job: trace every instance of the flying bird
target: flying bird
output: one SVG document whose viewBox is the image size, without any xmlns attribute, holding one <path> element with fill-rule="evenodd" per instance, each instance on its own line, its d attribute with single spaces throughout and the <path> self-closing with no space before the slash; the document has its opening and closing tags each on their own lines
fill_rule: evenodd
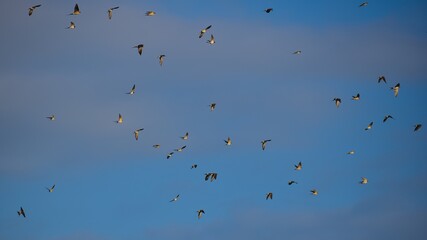
<svg viewBox="0 0 427 240">
<path fill-rule="evenodd" d="M 381 76 L 379 77 L 378 78 L 378 82 L 379 84 L 382 80 L 385 84 L 386 82 L 387 84 L 385 76 Z"/>
<path fill-rule="evenodd" d="M 78 15 L 82 12 L 80 12 L 78 4 L 75 4 L 74 11 L 68 15 Z"/>
<path fill-rule="evenodd" d="M 121 114 L 119 114 L 118 119 L 119 120 L 115 121 L 116 123 L 121 124 L 123 123 L 123 119 Z"/>
<path fill-rule="evenodd" d="M 169 202 L 173 202 L 178 201 L 180 195 L 178 194 L 176 197 L 169 201 Z"/>
<path fill-rule="evenodd" d="M 142 55 L 143 50 L 144 46 L 144 44 L 139 44 L 135 46 L 132 48 L 137 48 L 137 50 L 140 56 L 141 55 Z"/>
<path fill-rule="evenodd" d="M 210 180 L 211 182 L 215 180 L 216 180 L 217 176 L 217 173 L 206 173 L 205 176 L 205 181 L 208 181 L 210 177 Z"/>
<path fill-rule="evenodd" d="M 383 120 L 383 122 L 385 122 L 389 119 L 395 119 L 390 115 L 386 115 Z"/>
<path fill-rule="evenodd" d="M 261 141 L 262 149 L 263 150 L 265 150 L 267 142 L 270 142 L 272 140 L 270 139 L 266 140 Z"/>
<path fill-rule="evenodd" d="M 359 99 L 360 101 L 360 94 L 358 93 L 357 95 L 353 96 L 352 95 L 352 100 L 358 101 Z"/>
<path fill-rule="evenodd" d="M 136 85 L 134 84 L 130 91 L 131 92 L 129 92 L 125 94 L 133 95 L 134 94 L 136 89 Z"/>
<path fill-rule="evenodd" d="M 202 210 L 198 210 L 197 212 L 198 214 L 198 218 L 199 220 L 202 216 L 202 214 L 205 214 L 204 210 L 200 209 Z"/>
<path fill-rule="evenodd" d="M 147 16 L 152 16 L 156 15 L 156 12 L 152 11 L 148 11 L 144 14 Z"/>
<path fill-rule="evenodd" d="M 46 117 L 46 118 L 52 121 L 56 120 L 55 119 L 55 115 L 53 115 Z"/>
<path fill-rule="evenodd" d="M 264 12 L 269 13 L 273 11 L 273 8 L 268 8 L 264 10 Z"/>
<path fill-rule="evenodd" d="M 300 50 L 298 50 L 292 53 L 295 55 L 299 55 L 303 52 Z"/>
<path fill-rule="evenodd" d="M 394 96 L 397 97 L 400 89 L 400 83 L 398 83 L 393 87 L 390 88 L 394 91 Z"/>
<path fill-rule="evenodd" d="M 213 35 L 211 33 L 211 36 L 209 40 L 207 40 L 207 44 L 208 43 L 211 45 L 215 44 L 215 39 Z"/>
<path fill-rule="evenodd" d="M 41 7 L 41 4 L 37 5 L 35 5 L 29 8 L 28 11 L 29 9 L 28 15 L 31 16 L 32 15 L 34 10 L 39 7 Z"/>
<path fill-rule="evenodd" d="M 161 147 L 160 146 L 159 144 L 156 144 L 152 146 L 157 149 Z"/>
<path fill-rule="evenodd" d="M 302 169 L 302 162 L 299 162 L 298 165 L 293 165 L 295 166 L 295 170 L 299 170 L 298 171 Z"/>
<path fill-rule="evenodd" d="M 167 56 L 163 55 L 160 55 L 159 58 L 159 63 L 161 67 L 163 64 L 164 58 Z"/>
<path fill-rule="evenodd" d="M 76 28 L 75 23 L 71 21 L 70 24 L 66 29 L 75 29 Z"/>
<path fill-rule="evenodd" d="M 273 194 L 274 193 L 270 192 L 266 194 L 266 200 L 268 200 L 270 198 L 272 201 L 273 195 Z"/>
<path fill-rule="evenodd" d="M 346 153 L 349 155 L 354 155 L 356 153 L 354 152 L 356 151 L 352 150 Z"/>
<path fill-rule="evenodd" d="M 360 4 L 359 7 L 364 7 L 368 5 L 368 2 L 364 2 Z"/>
<path fill-rule="evenodd" d="M 183 146 L 181 148 L 175 149 L 173 150 L 177 152 L 182 152 L 184 148 L 185 150 L 186 146 L 186 145 Z"/>
<path fill-rule="evenodd" d="M 420 130 L 422 126 L 422 124 L 416 124 L 414 127 L 414 132 Z"/>
<path fill-rule="evenodd" d="M 108 9 L 108 17 L 111 21 L 112 17 L 113 10 L 120 8 L 118 7 L 119 6 Z"/>
<path fill-rule="evenodd" d="M 226 141 L 225 139 L 224 142 L 225 142 L 227 146 L 231 146 L 232 142 L 230 137 L 228 137 Z"/>
<path fill-rule="evenodd" d="M 138 129 L 134 131 L 135 140 L 138 140 L 139 136 L 139 132 L 144 130 L 144 128 L 140 128 L 142 129 Z"/>
<path fill-rule="evenodd" d="M 367 184 L 368 183 L 368 179 L 366 177 L 362 177 L 362 180 L 358 183 L 363 184 Z"/>
<path fill-rule="evenodd" d="M 216 103 L 212 103 L 208 106 L 210 107 L 210 111 L 214 111 L 214 110 L 216 107 Z"/>
<path fill-rule="evenodd" d="M 189 134 L 187 131 L 185 135 L 180 138 L 183 140 L 188 140 L 189 136 Z"/>
<path fill-rule="evenodd" d="M 198 167 L 198 165 L 197 164 L 193 164 L 191 167 L 191 169 L 194 169 Z"/>
<path fill-rule="evenodd" d="M 20 216 L 22 215 L 25 219 L 26 217 L 26 215 L 24 210 L 21 206 L 19 211 L 17 211 L 19 217 Z"/>
<path fill-rule="evenodd" d="M 55 187 L 55 183 L 53 186 L 49 188 L 47 186 L 46 188 L 50 194 L 51 193 L 52 193 Z"/>
<path fill-rule="evenodd" d="M 313 189 L 309 191 L 313 194 L 311 195 L 316 195 L 314 196 L 318 195 L 318 191 L 315 189 Z"/>
<path fill-rule="evenodd" d="M 209 26 L 205 28 L 200 31 L 199 38 L 202 38 L 203 36 L 207 31 L 208 30 L 213 26 L 211 25 L 209 25 Z"/>
<path fill-rule="evenodd" d="M 334 98 L 333 101 L 335 101 L 335 104 L 337 108 L 339 107 L 341 103 L 341 99 L 339 98 Z"/>
<path fill-rule="evenodd" d="M 297 184 L 297 182 L 293 180 L 289 181 L 288 180 L 288 185 Z"/>
<path fill-rule="evenodd" d="M 168 159 L 171 158 L 174 153 L 175 152 L 170 152 L 167 156 L 166 158 Z"/>
<path fill-rule="evenodd" d="M 372 122 L 365 128 L 365 132 L 366 130 L 370 130 L 372 128 L 373 124 L 373 122 Z"/>
</svg>

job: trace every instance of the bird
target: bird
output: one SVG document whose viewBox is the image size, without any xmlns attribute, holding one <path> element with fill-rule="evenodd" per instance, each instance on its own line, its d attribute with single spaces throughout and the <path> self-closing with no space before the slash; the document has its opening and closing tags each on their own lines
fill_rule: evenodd
<svg viewBox="0 0 427 240">
<path fill-rule="evenodd" d="M 152 11 L 148 11 L 144 14 L 147 16 L 152 16 L 156 15 L 156 12 Z"/>
<path fill-rule="evenodd" d="M 379 76 L 378 78 L 378 82 L 379 84 L 382 80 L 385 84 L 386 82 L 387 84 L 385 76 Z"/>
<path fill-rule="evenodd" d="M 136 89 L 136 85 L 134 84 L 130 91 L 131 92 L 129 92 L 125 94 L 133 95 L 134 94 Z"/>
<path fill-rule="evenodd" d="M 78 4 L 75 4 L 74 11 L 68 15 L 78 15 L 82 12 L 80 12 Z"/>
<path fill-rule="evenodd" d="M 121 124 L 123 123 L 123 119 L 121 114 L 119 114 L 118 119 L 119 120 L 115 121 L 116 123 Z"/>
<path fill-rule="evenodd" d="M 52 193 L 55 187 L 55 183 L 53 186 L 49 188 L 47 186 L 46 188 L 50 194 L 51 193 Z"/>
<path fill-rule="evenodd" d="M 360 182 L 360 184 L 367 184 L 368 183 L 368 179 L 365 177 L 360 178 L 362 179 Z"/>
<path fill-rule="evenodd" d="M 302 53 L 302 51 L 300 50 L 298 50 L 292 53 L 295 55 L 298 55 Z"/>
<path fill-rule="evenodd" d="M 230 137 L 228 137 L 226 141 L 225 139 L 224 141 L 226 144 L 226 146 L 231 146 L 232 142 Z"/>
<path fill-rule="evenodd" d="M 211 33 L 211 36 L 209 40 L 207 40 L 207 44 L 208 43 L 211 45 L 215 44 L 215 39 L 213 35 Z"/>
<path fill-rule="evenodd" d="M 198 215 L 198 219 L 200 219 L 202 216 L 202 214 L 206 214 L 205 213 L 203 209 L 199 209 L 201 210 L 197 210 Z"/>
<path fill-rule="evenodd" d="M 28 10 L 29 10 L 28 15 L 31 16 L 32 15 L 34 10 L 39 7 L 41 7 L 41 4 L 37 5 L 35 5 L 30 7 Z"/>
<path fill-rule="evenodd" d="M 142 55 L 144 44 L 139 44 L 135 46 L 132 48 L 137 48 L 137 50 L 140 56 L 141 55 Z"/>
<path fill-rule="evenodd" d="M 298 171 L 302 169 L 302 162 L 299 162 L 298 165 L 293 165 L 295 166 L 295 170 L 299 170 Z"/>
<path fill-rule="evenodd" d="M 171 158 L 174 153 L 175 152 L 170 152 L 167 156 L 166 158 L 168 159 Z"/>
<path fill-rule="evenodd" d="M 416 124 L 414 127 L 414 132 L 420 130 L 422 126 L 422 124 Z"/>
<path fill-rule="evenodd" d="M 56 119 L 55 116 L 56 115 L 52 115 L 47 117 L 46 118 L 52 121 L 54 121 Z"/>
<path fill-rule="evenodd" d="M 160 55 L 159 58 L 159 63 L 161 67 L 163 64 L 164 58 L 167 56 L 165 55 Z"/>
<path fill-rule="evenodd" d="M 209 26 L 205 28 L 200 31 L 199 38 L 202 38 L 203 36 L 207 31 L 208 30 L 213 26 L 211 25 L 209 25 Z"/>
<path fill-rule="evenodd" d="M 188 140 L 189 136 L 189 134 L 187 131 L 185 135 L 180 138 L 183 140 Z"/>
<path fill-rule="evenodd" d="M 270 198 L 272 201 L 273 195 L 273 194 L 274 193 L 270 192 L 266 194 L 266 200 L 268 200 Z"/>
<path fill-rule="evenodd" d="M 66 29 L 75 29 L 76 28 L 75 23 L 71 21 L 70 24 Z"/>
<path fill-rule="evenodd" d="M 19 211 L 17 211 L 19 217 L 20 216 L 22 215 L 25 219 L 26 217 L 26 215 L 24 210 L 21 206 Z"/>
<path fill-rule="evenodd" d="M 354 155 L 356 153 L 354 152 L 356 151 L 352 150 L 346 153 L 349 155 Z"/>
<path fill-rule="evenodd" d="M 386 115 L 383 120 L 383 122 L 385 122 L 389 119 L 395 119 L 390 115 Z"/>
<path fill-rule="evenodd" d="M 288 185 L 297 184 L 297 182 L 293 180 L 289 181 L 288 180 Z"/>
<path fill-rule="evenodd" d="M 117 6 L 118 7 L 113 7 L 109 9 L 108 9 L 107 13 L 108 11 L 108 17 L 111 21 L 112 17 L 113 10 L 120 8 Z"/>
<path fill-rule="evenodd" d="M 360 101 L 360 96 L 359 92 L 356 96 L 352 96 L 352 100 L 358 101 L 359 99 Z"/>
<path fill-rule="evenodd" d="M 208 106 L 210 107 L 210 111 L 214 111 L 215 107 L 216 107 L 216 103 L 212 103 Z"/>
<path fill-rule="evenodd" d="M 397 97 L 400 89 L 400 83 L 398 83 L 393 87 L 390 88 L 394 91 L 394 96 Z"/>
<path fill-rule="evenodd" d="M 368 5 L 368 2 L 364 2 L 360 4 L 359 7 L 364 7 Z"/>
<path fill-rule="evenodd" d="M 178 200 L 180 195 L 178 194 L 176 197 L 169 201 L 170 202 L 174 202 Z"/>
<path fill-rule="evenodd" d="M 314 196 L 318 195 L 318 191 L 315 189 L 313 189 L 309 191 L 313 194 L 311 195 L 316 195 Z"/>
<path fill-rule="evenodd" d="M 335 104 L 337 108 L 339 107 L 341 103 L 341 99 L 339 98 L 334 98 L 333 101 L 335 101 Z"/>
<path fill-rule="evenodd" d="M 264 10 L 264 12 L 269 13 L 273 11 L 273 8 L 268 8 Z"/>
<path fill-rule="evenodd" d="M 261 142 L 262 148 L 262 150 L 265 150 L 267 142 L 270 142 L 272 140 L 270 139 L 266 140 L 262 140 Z"/>
<path fill-rule="evenodd" d="M 153 144 L 153 147 L 158 149 L 159 147 L 160 149 L 160 145 L 159 144 L 155 144 L 154 146 Z"/>
<path fill-rule="evenodd" d="M 370 130 L 372 128 L 373 124 L 373 122 L 372 122 L 364 129 L 366 130 Z"/>
<path fill-rule="evenodd" d="M 194 169 L 198 167 L 198 165 L 197 164 L 193 164 L 191 167 L 191 169 Z"/>
<path fill-rule="evenodd" d="M 144 128 L 140 128 L 142 129 L 138 129 L 134 131 L 135 140 L 138 140 L 139 136 L 139 132 L 144 130 Z"/>
<path fill-rule="evenodd" d="M 181 148 L 175 149 L 173 150 L 177 152 L 182 152 L 184 148 L 185 150 L 186 146 L 186 145 L 183 146 Z"/>
<path fill-rule="evenodd" d="M 212 182 L 212 181 L 216 180 L 217 176 L 217 173 L 205 173 L 205 181 L 208 181 L 210 177 L 210 181 Z"/>
</svg>

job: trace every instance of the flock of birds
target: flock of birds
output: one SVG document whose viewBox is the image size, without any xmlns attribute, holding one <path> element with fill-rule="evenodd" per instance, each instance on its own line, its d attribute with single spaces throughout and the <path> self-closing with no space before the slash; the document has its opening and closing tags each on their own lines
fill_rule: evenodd
<svg viewBox="0 0 427 240">
<path fill-rule="evenodd" d="M 208 173 L 205 173 L 204 180 L 212 182 L 217 179 L 218 173 L 212 172 Z M 166 159 L 171 159 L 175 152 L 183 152 L 187 145 L 183 145 L 182 147 L 175 149 L 167 154 Z M 42 4 L 31 6 L 28 10 L 28 15 L 32 16 L 37 8 L 41 7 Z M 113 11 L 120 8 L 118 6 L 107 9 L 108 19 L 112 20 Z M 201 30 L 198 37 L 201 39 L 213 25 L 209 25 Z M 68 15 L 80 15 L 81 13 L 78 4 L 75 4 L 73 11 Z M 144 44 L 138 44 L 132 48 L 136 48 L 139 55 L 143 55 Z M 394 91 L 394 96 L 397 97 L 400 89 L 400 83 L 398 83 L 390 89 Z M 140 133 L 145 129 L 143 128 L 139 128 L 134 131 L 133 134 L 136 141 L 138 141 Z M 267 143 L 273 141 L 270 139 L 261 140 L 261 148 L 263 151 L 266 149 Z M 212 33 L 207 41 L 208 45 L 214 45 L 216 41 Z M 336 108 L 340 107 L 342 101 L 341 98 L 336 97 L 332 99 L 334 100 Z M 300 162 L 294 166 L 295 171 L 301 171 L 303 166 L 302 162 Z M 19 217 L 20 216 L 26 217 L 26 213 L 22 207 L 17 211 Z M 232 139 L 229 137 L 224 140 L 226 146 L 232 146 Z M 196 211 L 199 220 L 205 212 L 202 208 Z M 383 82 L 387 84 L 386 76 L 381 76 L 377 78 L 379 83 Z M 358 102 L 361 98 L 360 93 L 358 93 L 350 99 Z M 166 55 L 159 55 L 159 63 L 162 67 Z M 273 192 L 268 192 L 265 196 L 266 201 L 267 199 L 273 200 Z M 368 183 L 368 179 L 366 177 L 362 177 L 359 183 L 363 185 Z M 116 123 L 121 125 L 123 122 L 123 118 L 121 114 L 119 114 Z M 156 16 L 156 11 L 148 11 L 144 14 L 147 16 Z M 134 85 L 127 94 L 134 95 L 136 91 L 136 86 Z M 414 127 L 414 131 L 420 131 L 422 124 L 417 123 Z M 185 141 L 189 139 L 189 133 L 187 132 L 180 138 Z M 71 21 L 67 29 L 75 29 L 76 27 L 75 23 Z M 216 107 L 216 103 L 211 103 L 209 106 L 210 111 L 214 111 Z M 50 193 L 54 192 L 55 184 L 51 187 L 46 187 L 47 191 Z M 370 122 L 365 129 L 366 131 L 372 129 L 374 122 Z M 317 189 L 311 189 L 310 193 L 315 196 L 319 193 Z M 390 115 L 386 115 L 383 120 L 384 123 L 389 119 L 395 119 Z M 274 8 L 268 8 L 263 11 L 268 14 L 272 12 Z M 180 196 L 179 194 L 169 202 L 175 202 L 179 200 Z M 55 121 L 55 115 L 45 117 L 51 121 Z M 369 2 L 364 2 L 359 5 L 359 7 L 366 7 Z M 288 181 L 288 185 L 298 184 L 293 180 Z M 153 147 L 157 149 L 160 148 L 160 144 L 154 144 Z M 355 150 L 351 150 L 347 154 L 351 155 L 355 154 Z M 299 50 L 292 53 L 297 55 L 303 52 Z M 192 164 L 191 169 L 197 168 L 198 164 Z"/>
</svg>

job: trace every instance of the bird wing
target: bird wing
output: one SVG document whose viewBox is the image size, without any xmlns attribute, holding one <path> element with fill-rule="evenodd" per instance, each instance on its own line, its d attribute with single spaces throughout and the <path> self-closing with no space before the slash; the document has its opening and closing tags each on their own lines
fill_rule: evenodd
<svg viewBox="0 0 427 240">
<path fill-rule="evenodd" d="M 79 12 L 79 8 L 77 3 L 74 8 L 74 12 Z"/>
</svg>

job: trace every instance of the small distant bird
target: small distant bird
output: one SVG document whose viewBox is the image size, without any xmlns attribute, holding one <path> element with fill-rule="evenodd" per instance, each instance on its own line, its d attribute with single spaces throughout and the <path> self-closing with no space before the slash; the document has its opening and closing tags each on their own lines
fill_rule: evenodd
<svg viewBox="0 0 427 240">
<path fill-rule="evenodd" d="M 266 200 L 268 200 L 270 198 L 272 201 L 273 195 L 273 194 L 274 193 L 270 192 L 266 194 Z"/>
<path fill-rule="evenodd" d="M 290 181 L 288 181 L 288 185 L 297 184 L 297 182 L 292 180 Z"/>
<path fill-rule="evenodd" d="M 298 165 L 293 165 L 295 166 L 295 170 L 299 170 L 298 171 L 302 169 L 302 162 L 299 162 Z"/>
<path fill-rule="evenodd" d="M 121 124 L 123 123 L 123 119 L 121 114 L 119 114 L 118 119 L 116 122 L 116 123 Z"/>
<path fill-rule="evenodd" d="M 174 153 L 175 152 L 171 152 L 167 155 L 167 159 L 171 158 Z"/>
<path fill-rule="evenodd" d="M 385 122 L 389 119 L 395 119 L 390 115 L 386 115 L 383 120 L 383 122 Z"/>
<path fill-rule="evenodd" d="M 292 53 L 295 55 L 299 55 L 303 52 L 299 50 L 298 50 Z"/>
<path fill-rule="evenodd" d="M 135 140 L 138 140 L 139 136 L 139 132 L 144 130 L 144 128 L 140 128 L 142 129 L 138 129 L 134 131 Z"/>
<path fill-rule="evenodd" d="M 360 4 L 359 7 L 364 7 L 368 5 L 368 2 L 364 2 Z"/>
<path fill-rule="evenodd" d="M 270 142 L 272 140 L 270 139 L 266 140 L 261 141 L 262 146 L 262 150 L 265 150 L 267 142 Z"/>
<path fill-rule="evenodd" d="M 379 77 L 378 78 L 378 82 L 379 84 L 382 80 L 385 84 L 386 82 L 387 84 L 385 76 L 381 76 Z"/>
<path fill-rule="evenodd" d="M 74 11 L 68 15 L 78 15 L 82 12 L 80 12 L 78 4 L 75 4 Z"/>
<path fill-rule="evenodd" d="M 216 107 L 216 103 L 212 103 L 208 106 L 210 107 L 210 111 L 214 111 L 215 107 Z"/>
<path fill-rule="evenodd" d="M 209 29 L 213 26 L 211 25 L 209 25 L 209 26 L 205 28 L 200 31 L 199 38 L 202 38 L 203 36 L 207 31 Z"/>
<path fill-rule="evenodd" d="M 186 146 L 186 145 L 183 146 L 181 148 L 175 149 L 173 150 L 177 152 L 182 152 L 184 148 L 185 150 Z"/>
<path fill-rule="evenodd" d="M 46 117 L 46 118 L 52 121 L 56 120 L 55 119 L 55 115 L 53 115 Z"/>
<path fill-rule="evenodd" d="M 207 43 L 211 44 L 209 45 L 214 45 L 215 43 L 215 39 L 213 35 L 211 33 L 211 36 L 209 40 L 207 40 Z"/>
<path fill-rule="evenodd" d="M 47 186 L 46 188 L 50 194 L 51 193 L 52 193 L 55 187 L 55 183 L 53 186 L 49 188 Z"/>
<path fill-rule="evenodd" d="M 183 140 L 188 140 L 189 136 L 189 134 L 187 131 L 186 134 L 182 137 L 180 138 Z"/>
<path fill-rule="evenodd" d="M 156 12 L 152 11 L 148 11 L 144 14 L 147 16 L 152 16 L 156 15 Z"/>
<path fill-rule="evenodd" d="M 167 56 L 163 55 L 160 55 L 159 58 L 159 63 L 161 67 L 163 64 L 164 58 Z"/>
<path fill-rule="evenodd" d="M 226 141 L 225 139 L 224 142 L 225 142 L 227 146 L 231 146 L 232 142 L 230 137 L 228 137 Z"/>
<path fill-rule="evenodd" d="M 364 129 L 366 130 L 370 130 L 372 128 L 373 124 L 373 122 L 372 122 Z"/>
<path fill-rule="evenodd" d="M 65 29 L 75 29 L 76 27 L 74 22 L 70 22 L 70 25 Z"/>
<path fill-rule="evenodd" d="M 339 98 L 334 98 L 333 101 L 335 101 L 335 104 L 337 108 L 339 107 L 341 103 L 341 99 Z"/>
<path fill-rule="evenodd" d="M 169 201 L 170 202 L 174 202 L 178 200 L 180 195 L 178 194 L 176 197 Z"/>
<path fill-rule="evenodd" d="M 198 210 L 197 212 L 198 214 L 198 218 L 199 220 L 202 216 L 202 214 L 205 214 L 204 210 L 200 209 L 202 210 Z"/>
<path fill-rule="evenodd" d="M 361 179 L 360 184 L 367 184 L 368 183 L 368 179 L 366 177 L 362 177 L 362 181 Z"/>
<path fill-rule="evenodd" d="M 269 13 L 273 11 L 273 8 L 268 8 L 264 10 L 264 12 Z"/>
<path fill-rule="evenodd" d="M 216 180 L 217 176 L 217 173 L 206 173 L 205 176 L 205 181 L 208 181 L 210 177 L 210 180 L 211 182 L 215 180 Z"/>
<path fill-rule="evenodd" d="M 108 9 L 108 17 L 111 21 L 112 17 L 113 10 L 120 8 L 118 7 L 119 6 Z"/>
<path fill-rule="evenodd" d="M 159 147 L 160 149 L 160 145 L 159 144 L 155 144 L 154 146 L 153 144 L 153 147 L 158 149 Z"/>
<path fill-rule="evenodd" d="M 420 130 L 422 126 L 422 124 L 417 124 L 413 127 L 415 127 L 414 130 L 414 132 Z"/>
<path fill-rule="evenodd" d="M 354 155 L 356 153 L 354 152 L 356 151 L 352 150 L 346 153 L 349 155 Z"/>
<path fill-rule="evenodd" d="M 144 46 L 144 44 L 139 44 L 135 46 L 132 48 L 137 48 L 139 55 L 142 55 L 143 50 Z"/>
<path fill-rule="evenodd" d="M 360 96 L 359 92 L 356 96 L 352 96 L 352 100 L 358 101 L 359 99 L 360 101 Z"/>
<path fill-rule="evenodd" d="M 313 194 L 311 195 L 318 195 L 318 191 L 316 189 L 312 189 L 310 192 Z"/>
<path fill-rule="evenodd" d="M 19 217 L 20 216 L 22 215 L 25 219 L 26 217 L 26 215 L 24 210 L 21 206 L 19 211 L 17 211 Z"/>
<path fill-rule="evenodd" d="M 397 97 L 400 89 L 400 83 L 398 83 L 393 87 L 390 88 L 394 91 L 394 96 Z"/>
<path fill-rule="evenodd" d="M 35 5 L 29 8 L 28 11 L 29 9 L 28 15 L 31 16 L 32 15 L 34 10 L 39 7 L 41 7 L 41 4 L 37 5 Z"/>
<path fill-rule="evenodd" d="M 125 94 L 133 95 L 134 94 L 136 89 L 136 85 L 134 84 L 130 91 L 131 92 L 129 92 Z"/>
<path fill-rule="evenodd" d="M 197 164 L 193 164 L 191 167 L 191 169 L 193 169 L 197 168 L 198 165 Z"/>
</svg>

